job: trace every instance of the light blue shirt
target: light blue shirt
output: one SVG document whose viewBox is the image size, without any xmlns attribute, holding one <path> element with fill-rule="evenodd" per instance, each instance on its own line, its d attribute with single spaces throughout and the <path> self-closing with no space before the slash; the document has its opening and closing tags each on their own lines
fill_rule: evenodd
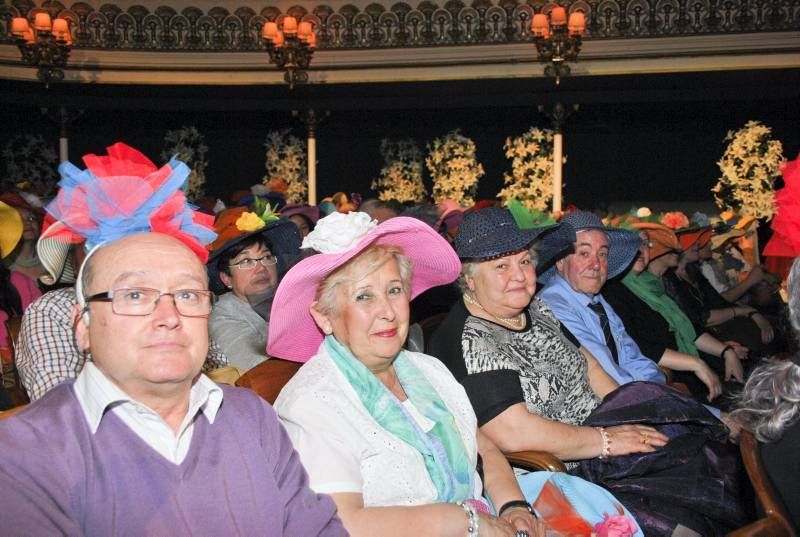
<svg viewBox="0 0 800 537">
<path fill-rule="evenodd" d="M 576 291 L 557 273 L 538 294 L 539 298 L 546 302 L 558 319 L 598 361 L 605 371 L 621 385 L 635 381 L 648 381 L 665 384 L 665 378 L 655 362 L 642 354 L 637 344 L 627 333 L 621 320 L 610 305 L 599 294 L 593 297 Z M 599 302 L 603 304 L 609 321 L 609 325 L 616 345 L 619 364 L 616 363 L 606 342 L 598 315 L 587 306 L 591 302 Z"/>
</svg>

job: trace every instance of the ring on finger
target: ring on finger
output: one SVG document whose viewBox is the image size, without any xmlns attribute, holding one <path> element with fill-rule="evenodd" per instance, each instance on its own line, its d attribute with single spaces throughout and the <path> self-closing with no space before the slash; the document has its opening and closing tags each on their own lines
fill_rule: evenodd
<svg viewBox="0 0 800 537">
<path fill-rule="evenodd" d="M 515 533 L 515 537 L 529 537 L 529 535 L 527 531 L 523 530 L 517 530 Z"/>
</svg>

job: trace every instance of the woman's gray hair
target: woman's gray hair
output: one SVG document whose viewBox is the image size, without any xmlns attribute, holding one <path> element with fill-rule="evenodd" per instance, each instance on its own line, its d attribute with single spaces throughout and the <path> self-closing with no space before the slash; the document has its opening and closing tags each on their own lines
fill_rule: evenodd
<svg viewBox="0 0 800 537">
<path fill-rule="evenodd" d="M 411 283 L 413 274 L 413 267 L 411 261 L 404 254 L 401 248 L 391 245 L 371 245 L 332 272 L 320 283 L 316 293 L 317 309 L 326 314 L 335 313 L 337 302 L 337 288 L 346 281 L 357 281 L 367 276 L 382 266 L 390 259 L 394 259 L 398 267 L 403 287 L 410 300 Z M 352 269 L 358 266 L 361 270 L 356 274 L 352 274 Z"/>
<path fill-rule="evenodd" d="M 732 412 L 732 416 L 741 421 L 746 429 L 750 430 L 759 441 L 766 443 L 777 441 L 782 437 L 786 429 L 796 423 L 800 417 L 800 367 L 791 360 L 770 359 L 753 371 L 738 399 L 737 409 Z"/>
<path fill-rule="evenodd" d="M 794 261 L 788 277 L 787 287 L 788 295 L 789 314 L 792 327 L 800 339 L 800 257 L 794 259 Z"/>
<path fill-rule="evenodd" d="M 493 258 L 485 260 L 478 259 L 476 260 L 461 260 L 462 265 L 461 272 L 456 282 L 462 294 L 463 294 L 469 289 L 466 280 L 466 276 L 474 277 L 477 267 L 481 264 L 498 258 Z M 538 258 L 537 242 L 527 248 L 533 264 L 536 265 Z M 498 257 L 503 257 L 516 252 L 510 252 Z"/>
</svg>

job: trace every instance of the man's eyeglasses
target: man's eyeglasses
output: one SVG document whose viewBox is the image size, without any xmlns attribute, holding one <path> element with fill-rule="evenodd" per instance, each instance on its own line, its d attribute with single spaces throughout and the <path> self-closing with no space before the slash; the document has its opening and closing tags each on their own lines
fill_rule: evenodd
<svg viewBox="0 0 800 537">
<path fill-rule="evenodd" d="M 270 254 L 257 258 L 245 258 L 235 263 L 231 263 L 229 267 L 241 270 L 249 270 L 254 269 L 259 262 L 265 268 L 277 264 L 277 257 L 271 254 Z"/>
<path fill-rule="evenodd" d="M 120 288 L 86 297 L 86 302 L 111 302 L 113 312 L 118 315 L 131 316 L 147 316 L 154 312 L 161 297 L 166 296 L 171 296 L 179 315 L 187 317 L 204 317 L 209 315 L 212 309 L 215 296 L 212 292 L 206 290 L 186 289 L 177 290 L 170 293 L 163 293 L 157 289 L 145 288 Z"/>
</svg>

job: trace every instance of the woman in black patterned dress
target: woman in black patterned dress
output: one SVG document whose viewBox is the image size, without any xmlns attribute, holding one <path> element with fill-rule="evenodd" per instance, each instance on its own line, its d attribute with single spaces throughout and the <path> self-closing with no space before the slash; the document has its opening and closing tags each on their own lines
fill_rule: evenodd
<svg viewBox="0 0 800 537">
<path fill-rule="evenodd" d="M 564 223 L 556 229 L 520 230 L 506 209 L 492 208 L 467 214 L 454 244 L 462 263 L 461 287 L 464 299 L 456 303 L 433 337 L 428 352 L 443 361 L 465 388 L 475 410 L 480 428 L 504 451 L 546 450 L 569 462 L 572 472 L 609 489 L 633 512 L 647 535 L 672 535 L 677 528 L 690 528 L 698 535 L 714 535 L 740 520 L 731 465 L 734 455 L 716 440 L 726 436 L 727 428 L 695 400 L 661 384 L 638 382 L 619 387 L 587 350 L 559 323 L 546 304 L 534 297 L 536 282 L 536 255 L 531 243 L 542 233 L 564 233 L 572 243 L 576 234 Z"/>
</svg>

